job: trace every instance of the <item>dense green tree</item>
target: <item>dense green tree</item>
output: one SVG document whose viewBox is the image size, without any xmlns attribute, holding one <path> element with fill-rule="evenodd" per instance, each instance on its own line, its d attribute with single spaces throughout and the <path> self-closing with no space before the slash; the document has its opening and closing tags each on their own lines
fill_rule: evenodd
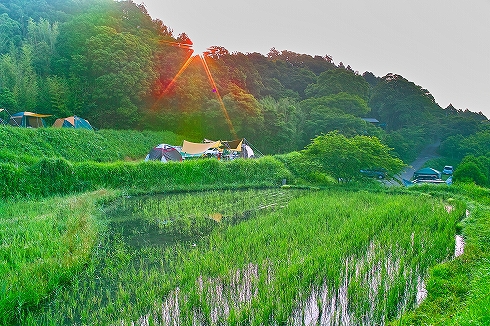
<svg viewBox="0 0 490 326">
<path fill-rule="evenodd" d="M 387 170 L 389 175 L 393 175 L 401 171 L 405 164 L 399 159 L 391 155 L 391 149 L 385 145 L 376 137 L 362 136 L 357 136 L 350 138 L 344 136 L 336 132 L 329 133 L 316 137 L 302 152 L 308 160 L 320 165 L 326 172 L 341 182 L 345 182 L 353 180 L 362 176 L 359 171 L 364 168 L 382 168 Z"/>
<path fill-rule="evenodd" d="M 248 138 L 248 135 L 252 135 L 255 134 L 255 129 L 259 126 L 263 124 L 263 120 L 264 118 L 259 103 L 255 97 L 239 87 L 231 86 L 230 92 L 223 98 L 223 102 L 231 122 L 232 122 L 233 126 L 232 136 L 241 138 L 243 137 Z"/>
<path fill-rule="evenodd" d="M 353 136 L 361 134 L 367 134 L 369 126 L 368 123 L 363 120 L 352 115 L 336 112 L 321 112 L 325 110 L 319 109 L 312 112 L 309 119 L 305 121 L 304 132 L 305 136 L 304 141 L 306 143 L 317 136 L 327 132 L 336 131 L 343 135 L 352 137 Z"/>
<path fill-rule="evenodd" d="M 17 106 L 18 108 L 14 94 L 8 89 L 4 88 L 0 90 L 0 109 L 6 109 L 11 113 L 13 113 L 17 111 Z"/>
<path fill-rule="evenodd" d="M 302 124 L 303 140 L 304 146 L 313 138 L 321 134 L 336 130 L 345 135 L 352 136 L 359 134 L 366 135 L 373 128 L 359 117 L 365 116 L 370 110 L 367 105 L 366 101 L 356 95 L 341 92 L 333 95 L 316 98 L 312 98 L 302 101 L 301 105 L 304 115 L 304 119 Z"/>
<path fill-rule="evenodd" d="M 281 153 L 285 153 L 293 151 L 301 146 L 299 137 L 300 135 L 297 129 L 300 116 L 300 110 L 296 101 L 288 98 L 277 100 L 271 97 L 260 100 L 263 117 L 263 124 L 255 132 L 253 136 L 254 143 L 264 154 Z"/>
<path fill-rule="evenodd" d="M 393 131 L 383 133 L 382 139 L 384 143 L 394 150 L 392 153 L 407 163 L 411 163 L 423 149 L 428 144 L 437 140 L 430 137 L 430 133 L 424 128 L 420 127 L 413 127 L 409 128 L 404 128 Z"/>
<path fill-rule="evenodd" d="M 470 155 L 477 156 L 486 156 L 490 151 L 490 130 L 484 130 L 471 135 L 466 136 L 466 137 L 459 134 L 449 137 L 441 143 L 440 149 L 440 153 L 446 157 L 450 157 L 456 160 L 462 160 L 466 156 Z"/>
<path fill-rule="evenodd" d="M 50 74 L 51 70 L 51 60 L 53 58 L 56 40 L 59 33 L 57 23 L 52 24 L 44 18 L 40 18 L 39 22 L 35 22 L 31 19 L 28 20 L 26 43 L 31 46 L 33 53 L 33 67 L 37 74 L 41 76 L 46 76 Z"/>
<path fill-rule="evenodd" d="M 39 79 L 34 70 L 33 65 L 33 54 L 32 47 L 28 45 L 24 45 L 19 49 L 12 48 L 9 53 L 0 56 L 0 88 L 8 90 L 13 95 L 14 99 L 13 103 L 17 103 L 17 110 L 28 111 L 33 111 L 38 105 L 38 81 Z"/>
<path fill-rule="evenodd" d="M 360 97 L 359 96 L 343 92 L 331 95 L 317 98 L 312 98 L 302 101 L 301 105 L 304 111 L 308 113 L 315 109 L 320 107 L 327 108 L 333 111 L 340 112 L 353 115 L 359 117 L 367 116 L 366 115 L 371 109 L 367 106 L 367 102 Z"/>
<path fill-rule="evenodd" d="M 0 16 L 0 54 L 9 52 L 11 47 L 18 47 L 21 42 L 21 34 L 20 23 L 10 18 L 7 13 L 2 13 Z"/>
<path fill-rule="evenodd" d="M 430 124 L 432 129 L 438 127 L 436 116 L 443 111 L 435 102 L 434 98 L 428 91 L 400 76 L 395 74 L 388 74 L 381 79 L 374 88 L 369 103 L 374 117 L 386 124 L 388 130 L 395 130 L 415 125 L 426 125 Z"/>
<path fill-rule="evenodd" d="M 329 70 L 320 74 L 316 83 L 308 86 L 305 91 L 306 96 L 311 97 L 320 97 L 332 95 L 344 92 L 347 93 L 358 96 L 362 99 L 367 101 L 369 94 L 369 84 L 365 81 L 363 77 L 345 69 L 336 69 L 332 70 Z"/>
<path fill-rule="evenodd" d="M 375 87 L 379 81 L 380 79 L 380 78 L 376 76 L 371 72 L 365 71 L 362 76 L 368 83 L 371 87 Z"/>
<path fill-rule="evenodd" d="M 455 181 L 460 182 L 472 182 L 478 185 L 483 186 L 487 186 L 489 183 L 490 163 L 490 159 L 484 156 L 478 157 L 472 155 L 468 155 L 461 162 L 456 169 L 453 174 Z"/>
<path fill-rule="evenodd" d="M 111 127 L 112 116 L 115 112 L 124 113 L 133 112 L 120 118 L 128 118 L 128 126 L 135 126 L 134 121 L 131 117 L 137 105 L 146 94 L 154 77 L 152 73 L 152 53 L 150 48 L 134 35 L 127 33 L 119 33 L 108 27 L 100 27 L 99 33 L 87 40 L 85 60 L 89 62 L 88 68 L 87 82 L 91 87 L 90 93 L 97 106 L 98 112 L 88 112 L 89 116 L 97 119 L 100 126 Z"/>
<path fill-rule="evenodd" d="M 62 77 L 56 76 L 48 76 L 45 81 L 41 87 L 41 92 L 43 97 L 45 97 L 45 105 L 47 109 L 47 112 L 49 112 L 58 118 L 62 118 L 67 117 L 74 114 L 73 109 L 71 106 L 71 98 L 72 98 L 68 81 Z"/>
</svg>

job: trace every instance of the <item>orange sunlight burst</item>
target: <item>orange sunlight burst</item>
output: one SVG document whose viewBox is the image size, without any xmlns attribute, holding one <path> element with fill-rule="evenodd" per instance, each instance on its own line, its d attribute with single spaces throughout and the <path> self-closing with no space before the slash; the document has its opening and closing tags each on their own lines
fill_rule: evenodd
<svg viewBox="0 0 490 326">
<path fill-rule="evenodd" d="M 194 59 L 198 58 L 201 62 L 209 82 L 212 88 L 212 90 L 216 95 L 218 100 L 225 119 L 232 135 L 237 139 L 238 137 L 234 128 L 216 84 L 213 78 L 210 70 L 208 65 L 206 61 L 206 57 L 210 52 L 208 47 L 198 47 L 191 41 L 188 43 L 182 43 L 170 41 L 162 41 L 162 43 L 181 48 L 189 50 L 189 56 L 182 66 L 166 87 L 162 93 L 157 100 L 156 104 L 160 99 L 164 97 L 175 83 L 178 78 L 186 69 Z"/>
</svg>

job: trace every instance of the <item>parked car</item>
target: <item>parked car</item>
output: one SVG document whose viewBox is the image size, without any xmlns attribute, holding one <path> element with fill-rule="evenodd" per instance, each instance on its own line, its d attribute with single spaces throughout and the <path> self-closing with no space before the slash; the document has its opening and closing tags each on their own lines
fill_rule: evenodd
<svg viewBox="0 0 490 326">
<path fill-rule="evenodd" d="M 386 170 L 384 169 L 363 169 L 359 171 L 362 172 L 360 173 L 367 177 L 371 177 L 375 178 L 382 179 L 386 177 Z"/>
<path fill-rule="evenodd" d="M 453 166 L 446 165 L 443 170 L 442 173 L 448 175 L 452 175 L 453 173 Z"/>
</svg>

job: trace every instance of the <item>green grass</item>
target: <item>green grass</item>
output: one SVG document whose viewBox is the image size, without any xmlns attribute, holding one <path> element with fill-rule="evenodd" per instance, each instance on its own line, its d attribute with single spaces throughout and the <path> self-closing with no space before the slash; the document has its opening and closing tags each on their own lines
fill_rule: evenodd
<svg viewBox="0 0 490 326">
<path fill-rule="evenodd" d="M 167 143 L 173 145 L 182 145 L 183 137 L 170 132 L 158 132 L 122 130 L 107 130 L 91 131 L 83 129 L 57 128 L 22 128 L 7 126 L 0 126 L 0 163 L 12 163 L 16 165 L 27 166 L 43 158 L 63 158 L 71 162 L 82 162 L 86 161 L 105 162 L 143 160 L 150 150 L 155 146 L 161 143 Z"/>
<path fill-rule="evenodd" d="M 391 324 L 396 325 L 488 325 L 490 321 L 490 295 L 490 279 L 489 275 L 490 261 L 490 190 L 472 185 L 458 185 L 450 188 L 453 196 L 464 196 L 469 203 L 468 208 L 469 215 L 459 223 L 458 229 L 465 239 L 464 254 L 457 258 L 432 267 L 427 281 L 428 297 L 418 308 L 406 314 Z"/>
<path fill-rule="evenodd" d="M 52 292 L 62 285 L 70 282 L 75 274 L 83 269 L 95 246 L 95 242 L 99 233 L 96 208 L 99 197 L 106 197 L 112 194 L 105 191 L 100 191 L 79 196 L 58 198 L 41 201 L 17 202 L 0 202 L 0 291 L 0 324 L 5 325 L 14 319 L 18 318 L 22 311 L 34 308 Z"/>
<path fill-rule="evenodd" d="M 280 185 L 283 179 L 290 179 L 291 173 L 277 160 L 272 157 L 263 157 L 255 160 L 238 159 L 231 161 L 219 161 L 215 159 L 207 159 L 164 163 L 151 161 L 147 162 L 110 162 L 106 163 L 88 162 L 72 163 L 61 158 L 44 158 L 27 167 L 20 167 L 10 163 L 0 164 L 0 171 L 5 176 L 0 181 L 0 198 L 37 198 L 55 195 L 95 190 L 102 188 L 122 189 L 127 193 L 142 192 L 155 192 L 248 187 L 268 187 Z"/>
<path fill-rule="evenodd" d="M 304 164 L 296 154 L 245 161 L 224 162 L 201 160 L 172 165 L 141 161 L 151 147 L 159 143 L 177 144 L 181 140 L 174 134 L 127 131 L 102 131 L 97 132 L 0 127 L 0 256 L 0 324 L 44 325 L 79 324 L 129 324 L 147 316 L 152 324 L 178 318 L 165 307 L 178 305 L 182 324 L 191 324 L 193 317 L 206 324 L 300 324 L 312 308 L 323 309 L 336 299 L 335 318 L 347 318 L 354 324 L 385 323 L 392 319 L 392 325 L 489 325 L 490 190 L 471 185 L 400 187 L 385 189 L 378 183 L 332 186 L 331 178 Z M 139 227 L 129 228 L 113 217 L 107 222 L 101 204 L 122 193 L 126 195 L 165 193 L 166 201 L 152 199 L 133 211 Z M 285 177 L 289 183 L 329 185 L 330 190 L 309 192 L 280 209 L 254 209 L 276 202 L 271 190 L 241 192 L 242 196 L 227 190 L 254 187 L 277 187 Z M 464 255 L 451 260 L 455 232 L 463 234 L 466 242 Z M 429 295 L 418 308 L 415 304 L 415 288 L 423 278 Z M 155 235 L 155 240 L 136 244 L 130 240 L 143 238 L 147 234 Z M 342 305 L 339 294 L 348 292 L 348 315 Z M 223 218 L 220 224 L 207 217 L 218 212 Z M 466 202 L 470 212 L 469 218 L 460 219 Z M 190 190 L 195 193 L 167 196 L 174 192 Z M 206 189 L 222 189 L 217 193 L 199 193 Z M 446 205 L 455 205 L 451 214 L 444 211 Z M 105 187 L 120 189 L 116 191 L 97 190 Z"/>
</svg>

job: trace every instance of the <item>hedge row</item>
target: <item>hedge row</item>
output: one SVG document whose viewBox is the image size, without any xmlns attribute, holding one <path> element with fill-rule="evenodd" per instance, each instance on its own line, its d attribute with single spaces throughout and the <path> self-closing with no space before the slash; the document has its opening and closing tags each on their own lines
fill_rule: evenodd
<svg viewBox="0 0 490 326">
<path fill-rule="evenodd" d="M 155 162 L 118 162 L 110 163 L 90 162 L 72 163 L 62 158 L 44 158 L 29 166 L 17 166 L 11 163 L 0 163 L 0 198 L 44 197 L 75 192 L 95 190 L 101 188 L 125 189 L 131 191 L 157 192 L 175 190 L 194 190 L 206 188 L 219 188 L 253 186 L 269 186 L 280 185 L 283 179 L 291 179 L 292 175 L 283 163 L 272 157 L 264 157 L 259 159 L 251 160 L 240 159 L 232 161 L 219 161 L 215 159 L 207 159 L 165 163 Z"/>
</svg>

